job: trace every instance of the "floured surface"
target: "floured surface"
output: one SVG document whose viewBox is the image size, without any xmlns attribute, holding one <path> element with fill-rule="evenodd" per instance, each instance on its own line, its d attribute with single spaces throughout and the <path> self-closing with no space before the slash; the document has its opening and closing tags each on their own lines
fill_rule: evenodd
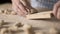
<svg viewBox="0 0 60 34">
<path fill-rule="evenodd" d="M 43 30 L 41 31 L 45 31 L 45 32 L 49 30 L 50 28 L 55 27 L 59 30 L 60 30 L 60 21 L 52 20 L 28 20 L 22 17 L 15 15 L 0 15 L 0 19 L 2 19 L 8 22 L 12 22 L 10 23 L 13 24 L 16 22 L 20 22 L 26 24 L 26 23 L 30 24 L 34 27 L 35 31 L 38 31 L 36 32 Z"/>
<path fill-rule="evenodd" d="M 54 19 L 46 20 L 29 20 L 23 17 L 16 15 L 0 15 L 0 20 L 5 20 L 7 22 L 11 23 L 10 26 L 14 24 L 16 22 L 20 22 L 26 24 L 27 23 L 32 25 L 33 26 L 36 33 L 39 33 L 43 31 L 49 33 L 47 32 L 51 29 L 50 28 L 54 27 L 58 29 L 59 31 L 60 29 L 60 21 Z M 20 33 L 21 33 L 21 32 L 20 31 Z"/>
</svg>

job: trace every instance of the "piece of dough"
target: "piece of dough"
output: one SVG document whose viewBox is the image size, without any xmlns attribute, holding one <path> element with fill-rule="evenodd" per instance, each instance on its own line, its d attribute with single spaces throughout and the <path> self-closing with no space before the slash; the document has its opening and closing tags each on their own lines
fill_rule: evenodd
<svg viewBox="0 0 60 34">
<path fill-rule="evenodd" d="M 25 33 L 26 34 L 35 34 L 34 30 L 33 30 L 31 25 L 25 24 L 23 27 L 23 29 Z"/>
<path fill-rule="evenodd" d="M 4 14 L 11 14 L 11 11 L 13 10 L 6 9 L 5 11 L 4 9 Z"/>
<path fill-rule="evenodd" d="M 18 27 L 14 26 L 12 26 L 8 28 L 9 30 L 13 31 L 17 31 L 18 29 Z"/>
<path fill-rule="evenodd" d="M 9 30 L 13 31 L 17 31 L 22 29 L 23 25 L 22 23 L 18 22 L 16 22 L 16 23 L 9 27 Z"/>
<path fill-rule="evenodd" d="M 12 10 L 11 15 L 17 15 L 17 13 L 13 11 Z"/>
<path fill-rule="evenodd" d="M 17 28 L 24 26 L 22 25 L 25 25 L 20 22 L 16 22 L 16 23 L 12 25 L 17 27 L 19 27 Z"/>
<path fill-rule="evenodd" d="M 12 31 L 7 28 L 2 28 L 0 33 L 3 34 L 12 34 Z"/>
<path fill-rule="evenodd" d="M 1 9 L 0 12 L 0 14 L 3 14 L 4 13 L 4 9 Z"/>
<path fill-rule="evenodd" d="M 16 24 L 16 25 L 18 28 L 23 26 L 23 24 L 19 23 Z"/>
<path fill-rule="evenodd" d="M 1 30 L 1 34 L 4 34 L 8 32 L 8 29 L 6 28 L 2 28 Z"/>
</svg>

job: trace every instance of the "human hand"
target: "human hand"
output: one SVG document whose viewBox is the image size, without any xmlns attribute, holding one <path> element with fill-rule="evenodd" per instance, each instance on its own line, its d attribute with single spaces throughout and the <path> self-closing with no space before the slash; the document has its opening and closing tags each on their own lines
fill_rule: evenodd
<svg viewBox="0 0 60 34">
<path fill-rule="evenodd" d="M 12 7 L 14 11 L 16 11 L 19 16 L 23 16 L 27 15 L 29 11 L 29 7 L 26 2 L 28 1 L 16 0 L 12 0 Z"/>
<path fill-rule="evenodd" d="M 60 19 L 60 1 L 59 1 L 54 5 L 53 10 L 53 12 L 54 16 L 58 19 Z"/>
</svg>

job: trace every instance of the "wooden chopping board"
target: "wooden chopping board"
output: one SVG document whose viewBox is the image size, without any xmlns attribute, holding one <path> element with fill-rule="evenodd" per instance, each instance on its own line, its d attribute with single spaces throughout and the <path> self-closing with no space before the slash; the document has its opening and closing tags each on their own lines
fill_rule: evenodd
<svg viewBox="0 0 60 34">
<path fill-rule="evenodd" d="M 0 15 L 0 20 L 4 20 L 8 22 L 11 22 L 11 24 L 14 24 L 15 22 L 20 22 L 26 24 L 26 23 L 31 24 L 34 28 L 36 33 L 43 31 L 45 32 L 48 32 L 49 29 L 53 27 L 56 27 L 57 29 L 60 30 L 60 21 L 55 19 L 49 19 L 49 20 L 29 20 L 25 18 L 17 15 Z M 6 6 L 10 5 L 10 4 L 8 4 Z M 5 4 L 4 5 L 1 5 L 4 6 Z M 1 7 L 1 6 L 0 6 Z M 4 8 L 4 7 L 3 7 Z M 6 8 L 6 7 L 5 7 Z"/>
</svg>

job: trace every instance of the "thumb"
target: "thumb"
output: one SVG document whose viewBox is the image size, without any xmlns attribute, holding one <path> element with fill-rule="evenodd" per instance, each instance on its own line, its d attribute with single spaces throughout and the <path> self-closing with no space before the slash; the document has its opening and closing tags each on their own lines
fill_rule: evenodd
<svg viewBox="0 0 60 34">
<path fill-rule="evenodd" d="M 54 16 L 57 16 L 58 9 L 60 5 L 59 1 L 58 3 L 55 4 L 53 8 L 53 12 Z"/>
</svg>

